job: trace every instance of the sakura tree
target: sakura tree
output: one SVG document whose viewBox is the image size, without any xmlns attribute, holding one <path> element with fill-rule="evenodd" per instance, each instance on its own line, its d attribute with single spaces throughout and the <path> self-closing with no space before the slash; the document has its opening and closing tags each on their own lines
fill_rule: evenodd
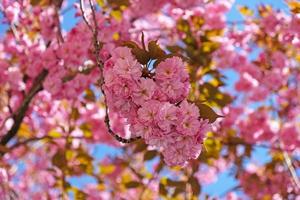
<svg viewBox="0 0 300 200">
<path fill-rule="evenodd" d="M 230 0 L 81 0 L 73 2 L 60 0 L 1 0 L 2 27 L 7 27 L 1 37 L 0 54 L 0 199 L 86 199 L 90 200 L 115 199 L 265 199 L 300 199 L 300 44 L 300 2 L 296 0 L 285 0 L 288 11 L 278 10 L 269 5 L 261 5 L 254 10 L 242 5 L 237 7 L 244 18 L 239 21 L 230 21 L 226 17 L 234 2 Z M 217 197 L 202 190 L 207 185 L 217 180 L 219 174 L 228 171 L 237 184 Z M 63 27 L 64 15 L 71 11 L 76 11 L 72 20 L 77 22 L 69 31 Z M 263 162 L 256 159 L 258 147 L 266 150 L 268 160 Z M 104 145 L 109 146 L 118 154 L 110 155 L 106 152 L 96 151 Z M 78 186 L 72 179 L 90 179 L 84 186 Z"/>
</svg>

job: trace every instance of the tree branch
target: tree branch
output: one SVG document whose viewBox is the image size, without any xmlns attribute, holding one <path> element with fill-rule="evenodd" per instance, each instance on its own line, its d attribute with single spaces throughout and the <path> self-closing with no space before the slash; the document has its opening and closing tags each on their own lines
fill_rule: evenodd
<svg viewBox="0 0 300 200">
<path fill-rule="evenodd" d="M 293 165 L 292 166 L 292 162 L 287 152 L 285 151 L 283 151 L 284 160 L 286 165 L 287 166 L 290 173 L 292 177 L 293 183 L 294 181 L 295 189 L 298 191 L 300 191 L 300 182 L 295 169 Z"/>
<path fill-rule="evenodd" d="M 36 78 L 34 81 L 32 86 L 29 92 L 26 96 L 24 100 L 18 110 L 14 113 L 12 117 L 14 121 L 14 123 L 10 130 L 2 137 L 0 141 L 0 145 L 5 146 L 17 133 L 28 109 L 30 103 L 34 96 L 41 90 L 42 90 L 42 84 L 48 73 L 48 71 L 44 69 Z"/>
<path fill-rule="evenodd" d="M 69 136 L 55 137 L 47 135 L 46 136 L 36 137 L 26 139 L 22 141 L 16 143 L 9 147 L 1 146 L 0 144 L 0 154 L 3 153 L 1 154 L 5 153 L 10 152 L 19 147 L 33 142 L 37 142 L 43 140 L 56 140 L 65 139 L 63 140 L 70 139 L 81 139 L 79 140 L 86 139 L 86 140 L 90 139 L 82 136 Z"/>
<path fill-rule="evenodd" d="M 55 7 L 55 18 L 57 25 L 57 30 L 58 28 L 57 33 L 58 43 L 61 44 L 59 43 L 64 43 L 64 38 L 63 38 L 61 25 L 59 17 L 60 17 L 59 14 L 59 9 L 56 5 Z"/>
<path fill-rule="evenodd" d="M 80 9 L 82 13 L 82 17 L 86 25 L 88 26 L 89 30 L 93 32 L 93 28 L 92 27 L 89 23 L 86 17 L 85 12 L 84 5 L 84 1 L 83 0 L 79 0 L 80 2 Z"/>
</svg>

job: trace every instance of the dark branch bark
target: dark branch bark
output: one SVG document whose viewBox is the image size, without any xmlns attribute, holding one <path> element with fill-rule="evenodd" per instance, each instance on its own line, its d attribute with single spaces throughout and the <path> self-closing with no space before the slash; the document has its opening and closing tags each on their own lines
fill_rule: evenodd
<svg viewBox="0 0 300 200">
<path fill-rule="evenodd" d="M 24 100 L 21 105 L 18 109 L 13 115 L 12 117 L 14 121 L 14 123 L 10 130 L 2 137 L 0 141 L 0 145 L 1 145 L 5 146 L 17 133 L 28 109 L 30 103 L 35 95 L 41 90 L 42 90 L 42 84 L 48 73 L 48 71 L 44 69 L 37 77 L 34 81 L 32 86 L 28 94 L 26 95 Z"/>
</svg>

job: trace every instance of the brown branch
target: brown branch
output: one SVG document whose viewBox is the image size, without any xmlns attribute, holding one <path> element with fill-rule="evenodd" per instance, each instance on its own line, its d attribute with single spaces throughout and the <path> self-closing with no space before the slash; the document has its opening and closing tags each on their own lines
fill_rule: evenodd
<svg viewBox="0 0 300 200">
<path fill-rule="evenodd" d="M 242 140 L 238 141 L 233 141 L 229 139 L 230 140 L 223 141 L 225 140 L 220 140 L 220 142 L 224 145 L 237 145 L 252 146 L 264 148 L 274 150 L 280 151 L 284 151 L 285 149 L 278 147 L 271 146 L 269 145 L 253 143 L 249 143 Z M 206 139 L 217 139 L 214 137 L 206 137 Z M 218 139 L 220 139 L 219 137 Z"/>
<path fill-rule="evenodd" d="M 85 23 L 89 28 L 89 31 L 90 29 L 93 33 L 93 28 L 92 27 L 89 23 L 86 17 L 85 12 L 84 5 L 84 1 L 83 0 L 79 0 L 80 2 L 80 8 L 82 15 L 82 17 Z"/>
<path fill-rule="evenodd" d="M 63 140 L 70 139 L 91 139 L 89 138 L 88 138 L 80 136 L 69 136 L 55 137 L 47 135 L 46 136 L 30 138 L 24 140 L 16 143 L 9 147 L 3 146 L 0 145 L 0 154 L 10 152 L 19 147 L 27 144 L 32 142 L 36 142 L 42 140 L 46 140 L 46 139 L 50 140 L 54 140 L 65 139 Z"/>
<path fill-rule="evenodd" d="M 48 73 L 48 71 L 44 69 L 37 77 L 34 81 L 32 86 L 30 90 L 26 96 L 22 103 L 16 112 L 14 113 L 12 117 L 14 121 L 14 123 L 10 130 L 2 137 L 0 141 L 0 145 L 5 146 L 17 133 L 28 109 L 30 103 L 34 96 L 41 90 L 42 90 L 42 84 Z"/>
<path fill-rule="evenodd" d="M 89 0 L 90 7 L 92 12 L 92 16 L 94 24 L 94 28 L 89 24 L 85 16 L 83 4 L 83 0 L 80 0 L 80 6 L 83 18 L 86 24 L 92 32 L 93 34 L 93 38 L 94 54 L 96 61 L 96 66 L 99 68 L 100 72 L 100 88 L 102 93 L 104 97 L 105 111 L 105 120 L 104 120 L 109 133 L 112 136 L 118 141 L 122 143 L 130 143 L 135 141 L 141 138 L 142 137 L 136 137 L 127 139 L 120 136 L 113 131 L 110 125 L 110 122 L 108 109 L 106 97 L 105 92 L 103 88 L 104 84 L 103 69 L 104 64 L 99 57 L 100 51 L 102 47 L 102 43 L 98 40 L 98 26 L 96 16 L 96 12 L 93 4 L 91 0 Z"/>
<path fill-rule="evenodd" d="M 57 30 L 58 28 L 57 33 L 58 43 L 61 44 L 59 43 L 64 43 L 64 38 L 63 38 L 61 25 L 59 17 L 59 9 L 56 5 L 55 7 L 55 18 L 57 25 Z"/>
<path fill-rule="evenodd" d="M 47 139 L 64 139 L 62 138 L 55 138 L 51 136 L 43 136 L 41 137 L 29 138 L 20 142 L 16 143 L 10 147 L 9 148 L 10 151 L 14 149 L 27 144 L 33 142 L 42 140 Z"/>
<path fill-rule="evenodd" d="M 283 149 L 281 148 L 268 145 L 261 144 L 251 143 L 243 142 L 227 141 L 222 141 L 221 140 L 222 144 L 227 145 L 237 145 L 252 146 L 263 148 L 274 150 L 281 151 L 283 151 Z"/>
<path fill-rule="evenodd" d="M 225 196 L 230 192 L 235 191 L 241 189 L 241 186 L 240 185 L 236 185 L 234 186 L 233 186 L 225 191 L 221 194 L 220 193 L 219 197 L 224 197 Z"/>
<path fill-rule="evenodd" d="M 290 157 L 286 151 L 283 151 L 284 160 L 287 167 L 292 177 L 292 179 L 294 183 L 296 191 L 300 191 L 300 184 L 299 177 L 298 177 L 295 169 L 293 165 L 292 164 L 291 158 Z"/>
</svg>

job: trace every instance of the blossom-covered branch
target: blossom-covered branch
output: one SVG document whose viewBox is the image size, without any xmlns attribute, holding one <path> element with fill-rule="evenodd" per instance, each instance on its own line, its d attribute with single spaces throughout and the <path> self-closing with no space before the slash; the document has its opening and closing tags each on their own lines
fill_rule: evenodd
<svg viewBox="0 0 300 200">
<path fill-rule="evenodd" d="M 5 145 L 16 135 L 25 116 L 31 101 L 38 92 L 42 90 L 43 86 L 42 87 L 43 82 L 48 74 L 48 72 L 47 70 L 43 70 L 37 77 L 33 83 L 32 87 L 31 88 L 28 93 L 29 94 L 26 94 L 24 99 L 22 103 L 16 112 L 14 113 L 13 114 L 12 118 L 14 122 L 12 126 L 8 132 L 1 138 L 0 143 L 1 145 Z"/>
<path fill-rule="evenodd" d="M 100 85 L 101 91 L 103 95 L 105 107 L 105 120 L 104 120 L 107 127 L 109 133 L 118 141 L 122 143 L 130 143 L 135 141 L 141 138 L 142 137 L 136 137 L 127 139 L 120 136 L 113 131 L 110 124 L 107 102 L 105 93 L 103 89 L 104 80 L 103 73 L 103 68 L 104 64 L 99 57 L 102 43 L 98 40 L 98 27 L 95 10 L 94 6 L 91 0 L 89 0 L 90 7 L 92 12 L 92 17 L 94 25 L 94 28 L 90 25 L 86 17 L 82 0 L 80 2 L 80 6 L 83 18 L 86 24 L 92 32 L 93 33 L 93 37 L 94 55 L 96 60 L 96 64 L 100 71 Z"/>
</svg>

